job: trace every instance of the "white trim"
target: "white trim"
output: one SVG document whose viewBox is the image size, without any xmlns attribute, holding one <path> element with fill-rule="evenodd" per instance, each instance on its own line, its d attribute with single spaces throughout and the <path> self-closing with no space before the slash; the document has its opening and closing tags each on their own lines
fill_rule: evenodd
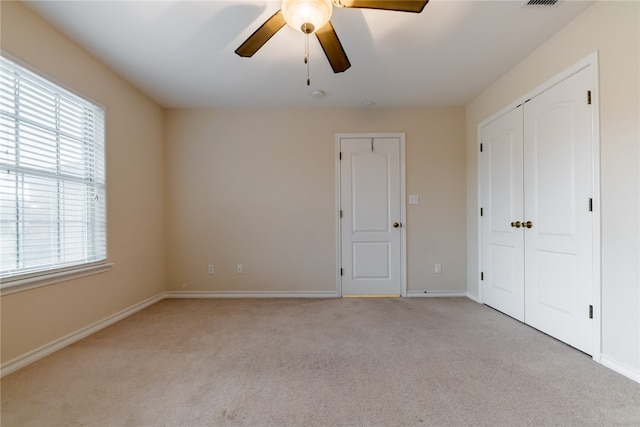
<svg viewBox="0 0 640 427">
<path fill-rule="evenodd" d="M 334 191 L 335 195 L 335 204 L 334 208 L 335 216 L 335 238 L 336 252 L 335 250 L 336 257 L 335 262 L 336 260 L 336 292 L 338 296 L 342 296 L 341 264 L 341 220 L 340 216 L 341 202 L 341 169 L 340 158 L 341 154 L 340 149 L 340 138 L 337 133 L 335 136 L 334 151 L 335 167 L 335 187 Z"/>
<path fill-rule="evenodd" d="M 476 275 L 477 291 L 477 302 L 483 304 L 483 282 L 481 278 L 483 264 L 482 260 L 483 256 L 483 238 L 482 218 L 480 215 L 480 209 L 483 209 L 482 202 L 483 195 L 482 188 L 482 174 L 483 170 L 482 159 L 480 148 L 482 144 L 482 128 L 487 125 L 480 123 L 477 128 L 477 142 L 476 146 L 477 166 L 477 205 L 475 214 L 477 222 L 477 254 L 478 258 Z"/>
<path fill-rule="evenodd" d="M 593 174 L 593 271 L 593 280 L 592 301 L 593 305 L 592 356 L 594 361 L 599 362 L 601 355 L 601 335 L 602 331 L 601 320 L 601 227 L 600 160 L 599 95 L 598 52 L 596 51 L 589 55 L 514 101 L 496 113 L 479 123 L 477 129 L 477 137 L 478 149 L 481 142 L 481 134 L 482 128 L 528 100 L 540 94 L 586 68 L 591 66 L 592 76 L 592 112 L 593 126 L 592 130 L 593 140 L 592 150 Z M 478 214 L 477 220 L 478 246 L 477 266 L 480 273 L 482 266 L 482 223 L 481 218 Z M 481 207 L 482 201 L 481 161 L 482 157 L 478 155 L 477 162 L 478 173 L 477 177 L 478 195 L 478 207 Z M 478 277 L 478 302 L 483 302 L 482 291 L 482 283 Z"/>
<path fill-rule="evenodd" d="M 407 240 L 406 233 L 407 224 L 406 217 L 406 136 L 405 132 L 386 133 L 367 132 L 363 133 L 335 133 L 335 199 L 336 255 L 336 289 L 337 295 L 342 296 L 342 282 L 340 273 L 341 265 L 341 223 L 340 219 L 341 187 L 340 164 L 340 140 L 343 138 L 398 138 L 400 141 L 400 212 L 402 226 L 400 231 L 401 235 L 400 249 L 401 253 L 401 297 L 407 297 L 407 251 L 406 244 Z"/>
<path fill-rule="evenodd" d="M 0 296 L 3 296 L 32 289 L 50 285 L 84 277 L 101 273 L 108 272 L 114 264 L 112 263 L 102 263 L 91 265 L 57 272 L 32 276 L 12 281 L 6 281 L 0 285 Z"/>
<path fill-rule="evenodd" d="M 401 169 L 400 174 L 401 184 L 400 195 L 401 199 L 400 203 L 401 217 L 401 221 L 403 225 L 401 228 L 401 272 L 402 279 L 401 288 L 401 296 L 406 298 L 407 294 L 407 236 L 406 199 L 406 135 L 402 133 L 400 134 L 400 155 Z"/>
<path fill-rule="evenodd" d="M 609 357 L 601 354 L 600 362 L 603 366 L 616 372 L 636 382 L 640 383 L 640 371 L 629 366 L 621 363 L 609 358 Z"/>
<path fill-rule="evenodd" d="M 598 53 L 596 51 L 576 63 L 572 66 L 557 74 L 556 75 L 529 92 L 521 96 L 503 108 L 478 124 L 478 128 L 479 130 L 490 123 L 496 120 L 525 102 L 530 99 L 535 97 L 591 65 L 597 72 L 598 62 Z M 597 103 L 593 103 L 592 105 L 597 105 Z"/>
<path fill-rule="evenodd" d="M 100 101 L 84 92 L 78 90 L 74 87 L 44 71 L 28 62 L 27 62 L 2 49 L 0 49 L 0 55 L 7 59 L 36 74 L 67 91 L 90 102 L 107 111 L 109 107 L 102 101 Z"/>
<path fill-rule="evenodd" d="M 469 292 L 467 292 L 466 297 L 477 303 L 482 304 L 482 300 L 476 296 Z"/>
<path fill-rule="evenodd" d="M 143 309 L 164 299 L 166 295 L 163 293 L 147 299 L 130 307 L 120 311 L 97 322 L 49 343 L 5 363 L 0 368 L 0 378 L 26 366 L 82 339 L 107 327 Z"/>
<path fill-rule="evenodd" d="M 442 297 L 467 297 L 467 291 L 407 291 L 407 297 L 437 297 L 435 298 Z"/>
<path fill-rule="evenodd" d="M 601 294 L 601 224 L 601 178 L 600 171 L 601 167 L 600 154 L 600 111 L 599 66 L 598 52 L 596 51 L 585 60 L 591 68 L 592 76 L 592 138 L 592 196 L 593 200 L 592 211 L 593 222 L 592 249 L 592 273 L 593 277 L 592 300 L 593 309 L 592 348 L 592 359 L 600 364 L 602 351 Z"/>
<path fill-rule="evenodd" d="M 193 298 L 337 298 L 340 296 L 335 292 L 284 292 L 280 291 L 266 292 L 241 292 L 219 291 L 193 291 L 187 292 L 175 291 L 165 292 L 165 298 L 180 298 L 184 299 Z"/>
<path fill-rule="evenodd" d="M 246 292 L 230 292 L 165 292 L 149 298 L 126 309 L 122 310 L 95 323 L 51 342 L 5 363 L 0 366 L 0 378 L 8 375 L 76 342 L 113 324 L 164 299 L 191 298 L 340 298 L 340 295 L 333 292 L 262 292 L 258 293 Z M 640 383 L 640 371 L 611 359 L 602 354 L 598 362 L 607 368 Z M 474 296 L 464 292 L 435 292 L 425 295 L 419 291 L 410 291 L 407 296 L 412 297 L 466 297 L 474 301 L 479 302 Z"/>
</svg>

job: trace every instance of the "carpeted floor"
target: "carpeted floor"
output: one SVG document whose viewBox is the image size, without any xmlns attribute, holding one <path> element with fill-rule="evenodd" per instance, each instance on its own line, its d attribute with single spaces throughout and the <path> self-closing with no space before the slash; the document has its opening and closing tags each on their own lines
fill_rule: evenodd
<svg viewBox="0 0 640 427">
<path fill-rule="evenodd" d="M 590 357 L 493 310 L 463 298 L 408 298 L 400 299 L 243 299 L 165 300 L 48 357 L 2 379 L 1 426 L 381 426 L 430 425 L 444 426 L 485 425 L 640 425 L 640 385 L 593 362 Z"/>
</svg>

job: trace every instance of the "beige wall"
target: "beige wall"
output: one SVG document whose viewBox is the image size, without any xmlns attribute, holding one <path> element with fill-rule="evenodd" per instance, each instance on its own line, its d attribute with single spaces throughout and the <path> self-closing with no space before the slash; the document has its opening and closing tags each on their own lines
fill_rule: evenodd
<svg viewBox="0 0 640 427">
<path fill-rule="evenodd" d="M 602 355 L 640 373 L 640 295 L 638 262 L 640 203 L 639 167 L 640 127 L 640 2 L 606 2 L 602 1 L 595 4 L 467 105 L 467 153 L 468 288 L 472 295 L 478 296 L 477 227 L 477 127 L 480 122 L 594 51 L 599 52 L 600 102 L 602 253 Z"/>
<path fill-rule="evenodd" d="M 640 3 L 597 3 L 464 108 L 336 109 L 163 110 L 24 7 L 21 3 L 0 2 L 2 51 L 31 65 L 64 85 L 107 106 L 107 129 L 109 258 L 116 266 L 107 273 L 6 296 L 1 299 L 2 364 L 164 291 L 236 291 L 335 292 L 335 183 L 334 134 L 340 132 L 407 132 L 407 193 L 420 195 L 420 206 L 407 206 L 408 274 L 409 291 L 465 291 L 477 296 L 477 180 L 476 131 L 479 122 L 596 49 L 600 52 L 602 175 L 602 278 L 603 354 L 636 370 L 640 365 L 639 253 L 640 141 L 639 105 Z M 205 270 L 208 263 L 214 263 L 217 272 L 210 277 Z M 237 276 L 234 265 L 245 263 L 245 273 Z M 435 262 L 443 264 L 443 274 L 433 273 Z"/>
<path fill-rule="evenodd" d="M 335 292 L 335 184 L 334 137 L 336 132 L 407 132 L 407 193 L 421 195 L 421 205 L 407 207 L 409 291 L 466 291 L 464 268 L 466 261 L 464 218 L 465 213 L 464 110 L 460 108 L 425 109 L 265 110 L 164 111 L 139 92 L 18 2 L 1 2 L 2 50 L 66 87 L 107 106 L 108 243 L 110 260 L 116 264 L 110 272 L 1 297 L 0 301 L 2 326 L 2 364 L 160 293 L 166 289 L 196 291 L 221 290 L 236 291 Z M 212 277 L 206 274 L 206 264 L 214 263 L 217 271 Z M 245 274 L 235 275 L 235 264 L 245 263 Z M 441 275 L 432 271 L 436 261 L 444 266 Z M 165 282 L 165 239 L 168 276 Z"/>
<path fill-rule="evenodd" d="M 335 134 L 345 132 L 406 132 L 407 193 L 420 195 L 420 204 L 407 206 L 408 290 L 466 291 L 465 200 L 465 125 L 463 108 L 351 109 L 244 109 L 176 110 L 167 112 L 166 129 L 167 210 L 167 288 L 172 291 L 287 292 L 336 292 L 335 183 Z M 246 271 L 240 276 L 235 271 L 236 263 L 243 263 Z M 215 275 L 207 275 L 207 263 L 215 264 Z M 435 263 L 442 263 L 443 273 L 433 273 Z"/>
<path fill-rule="evenodd" d="M 64 86 L 107 106 L 106 121 L 108 224 L 108 259 L 115 264 L 110 272 L 1 297 L 2 363 L 78 330 L 164 291 L 164 248 L 163 137 L 163 111 L 139 92 L 32 13 L 20 3 L 1 1 L 1 41 L 2 51 L 43 73 Z"/>
</svg>

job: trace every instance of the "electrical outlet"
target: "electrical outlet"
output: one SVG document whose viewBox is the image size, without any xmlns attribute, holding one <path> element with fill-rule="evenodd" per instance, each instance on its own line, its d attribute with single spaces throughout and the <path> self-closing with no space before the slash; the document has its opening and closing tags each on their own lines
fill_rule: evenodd
<svg viewBox="0 0 640 427">
<path fill-rule="evenodd" d="M 435 264 L 435 273 L 441 273 L 442 271 L 442 265 L 440 263 L 436 263 L 438 264 Z"/>
<path fill-rule="evenodd" d="M 209 264 L 208 267 L 208 273 L 209 275 L 213 275 L 214 273 L 214 266 L 213 264 Z"/>
<path fill-rule="evenodd" d="M 239 263 L 238 265 L 237 263 L 237 272 L 238 274 L 242 274 L 243 272 L 243 268 L 244 268 L 243 264 Z"/>
</svg>

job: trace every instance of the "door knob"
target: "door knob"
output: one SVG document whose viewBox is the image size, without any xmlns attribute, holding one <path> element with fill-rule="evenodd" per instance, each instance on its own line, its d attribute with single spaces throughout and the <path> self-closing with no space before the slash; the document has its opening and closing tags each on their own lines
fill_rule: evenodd
<svg viewBox="0 0 640 427">
<path fill-rule="evenodd" d="M 402 227 L 402 223 L 396 222 L 394 222 L 393 225 L 394 228 L 397 228 Z"/>
<path fill-rule="evenodd" d="M 511 222 L 511 226 L 516 228 L 520 228 L 522 225 L 520 221 L 514 221 L 516 222 Z"/>
<path fill-rule="evenodd" d="M 531 227 L 532 229 L 532 223 L 531 221 L 528 221 L 522 225 L 525 226 L 525 227 L 530 229 Z"/>
</svg>

